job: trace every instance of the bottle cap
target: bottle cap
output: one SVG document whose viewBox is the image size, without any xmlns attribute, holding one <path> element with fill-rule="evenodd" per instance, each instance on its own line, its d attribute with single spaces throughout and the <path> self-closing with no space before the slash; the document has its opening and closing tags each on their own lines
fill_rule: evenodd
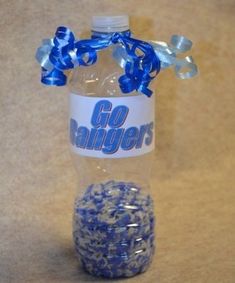
<svg viewBox="0 0 235 283">
<path fill-rule="evenodd" d="M 93 31 L 104 32 L 120 32 L 125 31 L 129 29 L 129 19 L 128 15 L 116 15 L 114 16 L 93 16 L 92 19 L 92 29 Z"/>
</svg>

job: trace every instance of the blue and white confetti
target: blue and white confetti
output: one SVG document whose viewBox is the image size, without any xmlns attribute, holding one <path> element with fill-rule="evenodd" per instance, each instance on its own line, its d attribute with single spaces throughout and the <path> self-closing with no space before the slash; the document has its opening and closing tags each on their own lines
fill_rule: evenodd
<svg viewBox="0 0 235 283">
<path fill-rule="evenodd" d="M 111 278 L 124 277 L 130 277 L 145 271 L 148 267 L 151 261 L 154 251 L 154 220 L 153 201 L 149 195 L 144 194 L 139 186 L 133 183 L 110 181 L 104 184 L 98 184 L 90 185 L 86 190 L 83 196 L 75 201 L 74 220 L 74 230 L 73 235 L 77 254 L 85 270 L 94 275 Z"/>
</svg>

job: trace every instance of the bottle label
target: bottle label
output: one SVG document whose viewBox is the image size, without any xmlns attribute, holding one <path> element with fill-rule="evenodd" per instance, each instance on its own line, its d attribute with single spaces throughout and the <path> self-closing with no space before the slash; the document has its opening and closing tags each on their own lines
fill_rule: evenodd
<svg viewBox="0 0 235 283">
<path fill-rule="evenodd" d="M 155 145 L 154 136 L 154 94 L 150 98 L 144 95 L 115 97 L 89 97 L 70 93 L 70 142 L 73 151 L 80 155 L 101 158 L 120 158 L 131 157 L 145 154 L 153 150 Z"/>
</svg>

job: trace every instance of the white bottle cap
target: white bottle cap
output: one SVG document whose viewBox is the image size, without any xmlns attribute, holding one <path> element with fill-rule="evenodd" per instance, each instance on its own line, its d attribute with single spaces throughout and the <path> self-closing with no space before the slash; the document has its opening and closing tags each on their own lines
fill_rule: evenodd
<svg viewBox="0 0 235 283">
<path fill-rule="evenodd" d="M 129 29 L 129 19 L 128 15 L 116 15 L 114 16 L 93 16 L 92 19 L 92 29 L 93 31 L 104 32 L 120 32 L 125 31 Z"/>
</svg>

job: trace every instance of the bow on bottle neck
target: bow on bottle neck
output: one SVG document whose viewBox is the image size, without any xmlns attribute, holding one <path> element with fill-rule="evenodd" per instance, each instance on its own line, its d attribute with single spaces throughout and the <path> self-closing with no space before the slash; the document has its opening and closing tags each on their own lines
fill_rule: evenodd
<svg viewBox="0 0 235 283">
<path fill-rule="evenodd" d="M 176 74 L 181 78 L 189 78 L 193 76 L 197 73 L 197 68 L 190 56 L 182 60 L 176 59 L 176 54 L 182 52 L 189 50 L 191 48 L 190 41 L 183 37 L 175 36 L 175 40 L 171 47 L 166 44 L 151 42 L 147 42 L 132 38 L 129 30 L 121 33 L 112 33 L 106 34 L 94 33 L 91 39 L 76 40 L 74 35 L 67 27 L 58 27 L 54 39 L 46 39 L 42 41 L 42 46 L 37 49 L 36 58 L 42 68 L 42 75 L 41 82 L 47 85 L 51 85 L 62 86 L 66 84 L 67 78 L 65 71 L 81 66 L 89 66 L 93 64 L 97 61 L 97 52 L 110 46 L 115 45 L 113 56 L 119 65 L 123 68 L 125 73 L 119 79 L 120 90 L 124 93 L 129 93 L 133 91 L 141 92 L 149 97 L 152 95 L 152 92 L 148 87 L 151 81 L 156 77 L 160 70 L 162 64 L 162 69 L 175 64 Z M 181 67 L 187 66 L 191 70 L 185 75 L 179 75 Z"/>
</svg>

